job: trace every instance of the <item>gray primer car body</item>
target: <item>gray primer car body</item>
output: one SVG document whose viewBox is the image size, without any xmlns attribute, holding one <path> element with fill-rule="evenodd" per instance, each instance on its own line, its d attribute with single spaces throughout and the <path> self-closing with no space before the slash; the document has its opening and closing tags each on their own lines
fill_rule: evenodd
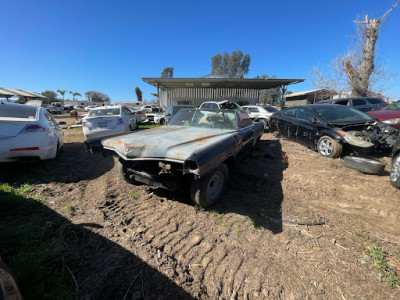
<svg viewBox="0 0 400 300">
<path fill-rule="evenodd" d="M 102 142 L 104 149 L 118 155 L 120 160 L 137 181 L 173 190 L 182 185 L 185 175 L 194 178 L 201 178 L 225 161 L 232 168 L 237 162 L 239 154 L 244 153 L 247 148 L 253 148 L 263 131 L 262 124 L 252 122 L 247 113 L 235 111 L 210 111 L 194 109 L 190 110 L 181 110 L 172 120 L 171 125 L 145 130 L 122 136 L 105 140 Z M 221 128 L 196 126 L 178 125 L 174 120 L 179 119 L 183 113 L 198 113 L 224 116 L 228 114 L 235 117 L 234 123 L 228 128 L 221 126 Z M 246 122 L 239 123 L 244 118 Z"/>
</svg>

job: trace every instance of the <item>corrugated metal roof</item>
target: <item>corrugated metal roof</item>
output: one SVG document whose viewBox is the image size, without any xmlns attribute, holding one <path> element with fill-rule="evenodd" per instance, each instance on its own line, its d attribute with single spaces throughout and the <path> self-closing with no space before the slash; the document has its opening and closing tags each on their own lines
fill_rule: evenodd
<svg viewBox="0 0 400 300">
<path fill-rule="evenodd" d="M 34 98 L 46 98 L 45 96 L 32 92 L 25 90 L 18 89 L 4 88 L 0 88 L 0 96 L 3 97 L 21 96 L 25 97 Z"/>
<path fill-rule="evenodd" d="M 294 93 L 286 95 L 285 96 L 286 98 L 291 97 L 301 96 L 303 95 L 319 93 L 323 92 L 326 93 L 336 93 L 335 91 L 327 89 L 317 89 L 308 91 Z"/>
<path fill-rule="evenodd" d="M 305 81 L 302 79 L 278 79 L 274 78 L 262 79 L 248 79 L 226 78 L 142 78 L 142 80 L 151 85 L 166 88 L 201 88 L 201 87 L 208 88 L 232 88 L 255 89 L 266 89 L 278 87 L 282 85 L 288 85 L 297 83 Z"/>
</svg>

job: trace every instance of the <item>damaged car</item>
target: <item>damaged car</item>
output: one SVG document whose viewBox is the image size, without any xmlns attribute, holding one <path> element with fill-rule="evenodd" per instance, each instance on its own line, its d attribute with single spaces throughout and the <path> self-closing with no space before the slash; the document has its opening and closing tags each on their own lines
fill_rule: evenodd
<svg viewBox="0 0 400 300">
<path fill-rule="evenodd" d="M 117 167 L 120 175 L 129 183 L 138 182 L 171 190 L 175 190 L 181 187 L 189 187 L 191 199 L 200 206 L 207 207 L 216 203 L 223 193 L 230 173 L 234 167 L 246 154 L 253 150 L 263 131 L 263 125 L 259 123 L 253 123 L 248 114 L 240 111 L 229 110 L 181 109 L 166 126 L 159 127 L 101 141 L 106 155 L 110 154 L 115 155 L 119 158 Z"/>
<path fill-rule="evenodd" d="M 313 104 L 311 105 L 306 105 L 290 107 L 272 115 L 270 119 L 271 127 L 273 131 L 278 131 L 281 136 L 303 144 L 314 150 L 317 150 L 322 156 L 334 158 L 341 156 L 343 152 L 349 152 L 360 156 L 371 155 L 378 153 L 389 153 L 397 138 L 399 131 L 393 126 L 379 122 L 370 116 L 358 110 L 346 106 L 325 104 Z"/>
</svg>

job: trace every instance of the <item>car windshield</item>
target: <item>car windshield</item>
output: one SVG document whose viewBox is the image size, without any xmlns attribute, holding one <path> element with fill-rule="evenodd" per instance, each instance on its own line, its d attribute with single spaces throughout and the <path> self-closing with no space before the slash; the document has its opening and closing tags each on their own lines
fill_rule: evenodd
<svg viewBox="0 0 400 300">
<path fill-rule="evenodd" d="M 91 110 L 88 116 L 89 117 L 109 116 L 116 116 L 120 115 L 120 108 L 108 108 L 106 109 L 95 109 Z"/>
<path fill-rule="evenodd" d="M 327 105 L 327 107 L 314 108 L 313 110 L 321 117 L 331 124 L 340 124 L 361 123 L 375 121 L 375 119 L 368 115 L 358 110 L 345 106 L 335 106 L 331 107 Z"/>
<path fill-rule="evenodd" d="M 5 104 L 0 106 L 0 117 L 12 118 L 31 119 L 35 119 L 38 108 L 38 107 L 31 106 L 27 105 L 9 105 Z"/>
<path fill-rule="evenodd" d="M 185 109 L 181 109 L 172 119 L 168 124 L 168 126 L 180 126 L 197 127 L 214 128 L 230 130 L 236 130 L 236 115 L 234 111 L 224 110 L 205 110 Z"/>
<path fill-rule="evenodd" d="M 382 109 L 385 110 L 400 110 L 400 101 L 398 101 L 393 103 L 392 103 L 384 108 Z"/>
</svg>

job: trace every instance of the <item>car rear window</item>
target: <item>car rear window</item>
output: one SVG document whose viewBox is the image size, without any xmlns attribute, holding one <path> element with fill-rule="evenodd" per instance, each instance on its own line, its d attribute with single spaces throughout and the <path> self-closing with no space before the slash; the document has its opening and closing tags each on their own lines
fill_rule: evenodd
<svg viewBox="0 0 400 300">
<path fill-rule="evenodd" d="M 107 116 L 116 116 L 120 115 L 120 108 L 109 108 L 107 109 L 95 109 L 91 110 L 88 116 L 90 117 Z"/>
<path fill-rule="evenodd" d="M 5 104 L 0 106 L 0 117 L 14 118 L 29 119 L 35 119 L 38 108 L 39 107 L 35 107 L 26 105 L 19 105 L 21 106 L 9 105 Z"/>
</svg>

